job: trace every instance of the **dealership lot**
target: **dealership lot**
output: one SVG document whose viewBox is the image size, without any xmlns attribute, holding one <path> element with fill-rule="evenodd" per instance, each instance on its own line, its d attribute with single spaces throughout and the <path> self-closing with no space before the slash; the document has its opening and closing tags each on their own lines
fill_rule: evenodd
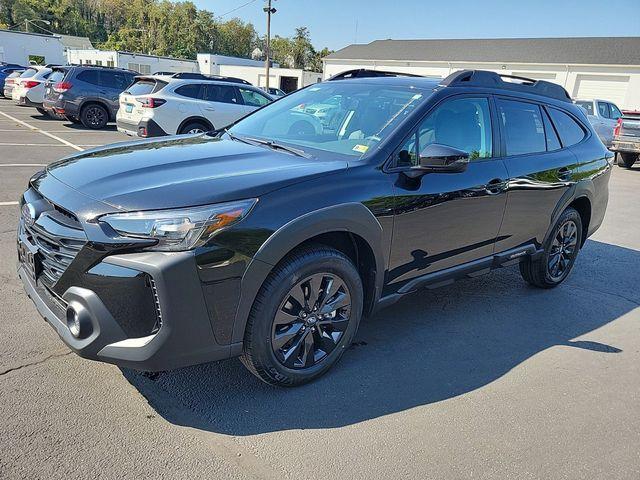
<svg viewBox="0 0 640 480">
<path fill-rule="evenodd" d="M 0 478 L 154 478 L 494 478 L 636 478 L 640 477 L 640 217 L 639 213 L 640 165 L 629 171 L 614 167 L 609 208 L 604 226 L 588 241 L 569 280 L 552 292 L 527 288 L 514 268 L 410 297 L 363 323 L 356 342 L 336 370 L 314 383 L 297 389 L 278 389 L 261 384 L 234 359 L 151 376 L 83 360 L 71 354 L 25 296 L 15 271 L 15 231 L 18 213 L 17 200 L 29 177 L 43 166 L 62 157 L 92 146 L 128 140 L 113 128 L 107 131 L 88 131 L 66 122 L 44 119 L 34 111 L 0 99 L 0 281 Z"/>
</svg>

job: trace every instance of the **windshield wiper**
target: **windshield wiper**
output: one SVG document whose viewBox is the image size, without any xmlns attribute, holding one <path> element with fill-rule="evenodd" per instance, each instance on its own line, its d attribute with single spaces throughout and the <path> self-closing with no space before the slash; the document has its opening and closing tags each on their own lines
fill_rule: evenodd
<svg viewBox="0 0 640 480">
<path fill-rule="evenodd" d="M 282 144 L 269 140 L 258 139 L 250 137 L 242 137 L 247 142 L 251 142 L 255 144 L 263 145 L 274 150 L 279 150 L 287 152 L 300 157 L 307 158 L 311 158 L 311 156 L 302 150 Z"/>
</svg>

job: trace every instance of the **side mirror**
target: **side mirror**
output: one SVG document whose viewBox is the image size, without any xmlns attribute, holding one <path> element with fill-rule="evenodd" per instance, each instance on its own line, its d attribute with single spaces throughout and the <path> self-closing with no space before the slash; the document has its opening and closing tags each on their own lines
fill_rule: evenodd
<svg viewBox="0 0 640 480">
<path fill-rule="evenodd" d="M 420 153 L 420 163 L 418 167 L 414 167 L 406 174 L 412 178 L 431 172 L 436 173 L 456 173 L 463 172 L 467 168 L 469 161 L 469 153 L 446 145 L 438 144 L 430 144 Z"/>
</svg>

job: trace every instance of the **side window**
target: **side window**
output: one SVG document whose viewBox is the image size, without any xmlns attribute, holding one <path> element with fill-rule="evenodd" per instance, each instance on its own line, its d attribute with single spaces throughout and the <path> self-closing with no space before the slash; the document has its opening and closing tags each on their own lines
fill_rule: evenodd
<svg viewBox="0 0 640 480">
<path fill-rule="evenodd" d="M 608 104 L 604 102 L 598 102 L 598 108 L 600 116 L 604 118 L 610 118 L 610 114 L 609 111 Z"/>
<path fill-rule="evenodd" d="M 540 107 L 535 104 L 509 100 L 504 100 L 498 99 L 497 101 L 499 116 L 504 133 L 507 155 L 519 155 L 546 151 L 546 137 Z"/>
<path fill-rule="evenodd" d="M 245 105 L 259 107 L 263 106 L 271 102 L 266 96 L 252 90 L 240 87 L 239 90 Z"/>
<path fill-rule="evenodd" d="M 197 99 L 201 98 L 200 93 L 201 88 L 201 84 L 187 84 L 176 88 L 175 93 L 181 96 L 193 99 Z"/>
<path fill-rule="evenodd" d="M 577 101 L 576 104 L 581 107 L 585 109 L 588 115 L 594 115 L 593 102 L 589 101 Z"/>
<path fill-rule="evenodd" d="M 610 109 L 611 113 L 611 118 L 615 120 L 617 120 L 622 117 L 622 113 L 621 112 L 616 105 L 612 104 L 609 104 Z"/>
<path fill-rule="evenodd" d="M 549 108 L 549 113 L 552 121 L 560 137 L 563 147 L 567 147 L 579 143 L 585 136 L 585 130 L 571 116 L 561 111 L 554 108 Z"/>
<path fill-rule="evenodd" d="M 90 84 L 100 86 L 100 76 L 98 70 L 88 69 L 81 72 L 77 75 L 77 79 Z"/>
<path fill-rule="evenodd" d="M 400 149 L 396 156 L 396 166 L 417 166 L 419 162 L 419 155 L 428 145 L 436 143 L 453 147 L 469 153 L 471 159 L 488 158 L 492 156 L 492 134 L 489 104 L 487 98 L 476 98 L 466 97 L 446 101 L 429 114 L 422 122 L 416 131 Z"/>
<path fill-rule="evenodd" d="M 545 134 L 547 147 L 547 151 L 552 151 L 557 150 L 561 148 L 561 144 L 556 132 L 547 114 L 544 109 L 542 109 Z"/>
<path fill-rule="evenodd" d="M 224 85 L 208 84 L 204 86 L 205 90 L 204 99 L 208 101 L 223 103 L 236 104 L 238 103 L 235 88 L 230 86 Z"/>
</svg>

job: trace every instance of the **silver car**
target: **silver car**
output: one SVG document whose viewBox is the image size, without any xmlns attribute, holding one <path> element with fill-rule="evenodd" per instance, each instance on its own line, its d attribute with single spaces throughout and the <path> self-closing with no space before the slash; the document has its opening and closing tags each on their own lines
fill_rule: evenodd
<svg viewBox="0 0 640 480">
<path fill-rule="evenodd" d="M 589 120 L 602 142 L 610 149 L 613 139 L 613 132 L 616 125 L 617 121 L 622 115 L 621 111 L 616 105 L 609 101 L 600 99 L 588 100 L 576 99 L 574 103 L 583 108 L 586 112 Z"/>
</svg>

